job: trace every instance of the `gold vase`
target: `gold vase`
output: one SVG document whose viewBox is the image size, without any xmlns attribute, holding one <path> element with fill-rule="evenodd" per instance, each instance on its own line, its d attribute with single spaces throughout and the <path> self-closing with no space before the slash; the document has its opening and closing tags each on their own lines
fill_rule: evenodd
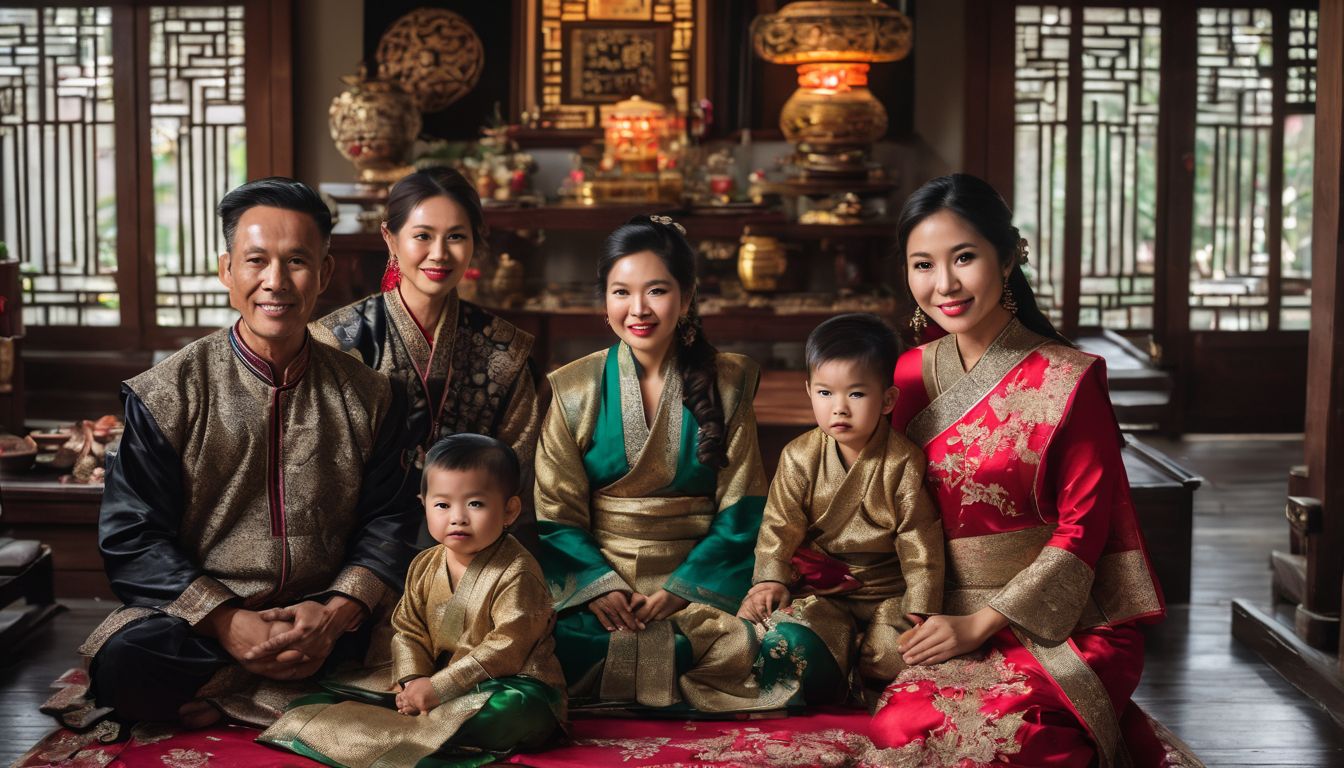
<svg viewBox="0 0 1344 768">
<path fill-rule="evenodd" d="M 396 83 L 368 79 L 362 65 L 359 75 L 342 78 L 350 87 L 334 99 L 329 110 L 331 137 L 339 152 L 356 167 L 360 181 L 368 183 L 389 183 L 398 180 L 413 170 L 406 163 L 408 154 L 421 128 L 421 118 L 410 97 Z"/>
<path fill-rule="evenodd" d="M 781 109 L 780 125 L 786 139 L 795 145 L 801 162 L 810 169 L 821 171 L 842 172 L 862 164 L 871 145 L 885 134 L 888 122 L 886 111 L 865 86 L 853 86 L 843 89 L 811 88 L 799 87 Z"/>
<path fill-rule="evenodd" d="M 780 290 L 780 279 L 787 272 L 788 264 L 787 250 L 779 240 L 773 237 L 752 235 L 748 229 L 741 237 L 738 255 L 738 273 L 743 289 L 749 292 L 760 293 Z"/>
</svg>

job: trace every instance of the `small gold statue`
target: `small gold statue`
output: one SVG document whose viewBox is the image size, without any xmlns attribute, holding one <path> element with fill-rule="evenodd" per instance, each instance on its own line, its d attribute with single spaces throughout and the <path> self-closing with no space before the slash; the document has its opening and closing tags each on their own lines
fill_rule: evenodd
<svg viewBox="0 0 1344 768">
<path fill-rule="evenodd" d="M 494 275 L 491 281 L 491 289 L 498 307 L 510 308 L 521 305 L 525 299 L 524 270 L 523 265 L 506 253 L 502 253 Z"/>
</svg>

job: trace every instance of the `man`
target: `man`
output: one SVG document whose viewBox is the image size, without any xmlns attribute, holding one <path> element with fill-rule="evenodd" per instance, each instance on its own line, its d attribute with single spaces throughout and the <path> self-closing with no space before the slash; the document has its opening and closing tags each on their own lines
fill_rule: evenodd
<svg viewBox="0 0 1344 768">
<path fill-rule="evenodd" d="M 227 194 L 218 206 L 228 251 L 219 256 L 219 277 L 241 317 L 233 327 L 200 339 L 122 387 L 127 422 L 119 453 L 109 467 L 99 526 L 100 547 L 113 590 L 124 603 L 88 639 L 80 651 L 91 657 L 92 692 L 99 706 L 112 706 L 121 720 L 180 720 L 190 727 L 209 725 L 224 714 L 265 725 L 300 688 L 280 682 L 305 679 L 339 658 L 361 658 L 368 643 L 367 619 L 402 587 L 418 524 L 403 467 L 403 406 L 384 377 L 331 347 L 309 341 L 306 324 L 333 270 L 327 247 L 332 224 L 328 208 L 308 186 L 274 177 L 249 183 Z"/>
</svg>

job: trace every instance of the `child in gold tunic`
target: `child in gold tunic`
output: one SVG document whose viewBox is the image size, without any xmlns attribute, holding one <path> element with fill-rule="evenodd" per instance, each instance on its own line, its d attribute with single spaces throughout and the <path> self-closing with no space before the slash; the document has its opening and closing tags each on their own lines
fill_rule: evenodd
<svg viewBox="0 0 1344 768">
<path fill-rule="evenodd" d="M 853 314 L 835 317 L 819 325 L 807 339 L 808 391 L 818 427 L 791 442 L 783 451 L 769 494 L 756 547 L 753 585 L 737 614 L 766 628 L 760 658 L 763 689 L 796 674 L 808 703 L 835 701 L 846 696 L 857 649 L 857 670 L 864 679 L 888 682 L 904 666 L 896 647 L 899 634 L 912 626 L 910 615 L 939 612 L 944 578 L 943 541 L 939 518 L 924 489 L 925 459 L 919 448 L 887 423 L 899 392 L 889 384 L 899 348 L 896 337 L 875 315 Z"/>
<path fill-rule="evenodd" d="M 330 689 L 365 700 L 336 702 L 331 696 L 301 700 L 259 739 L 331 764 L 356 768 L 373 765 L 412 765 L 434 753 L 438 765 L 484 765 L 513 750 L 540 747 L 557 734 L 565 717 L 564 679 L 554 654 L 552 603 L 538 564 L 506 530 L 522 509 L 518 492 L 520 469 L 516 454 L 503 442 L 481 435 L 460 433 L 441 440 L 427 454 L 421 494 L 429 532 L 439 544 L 423 552 L 411 563 L 403 596 L 392 617 L 392 669 L 358 684 L 333 684 Z M 380 682 L 382 691 L 368 690 Z"/>
</svg>

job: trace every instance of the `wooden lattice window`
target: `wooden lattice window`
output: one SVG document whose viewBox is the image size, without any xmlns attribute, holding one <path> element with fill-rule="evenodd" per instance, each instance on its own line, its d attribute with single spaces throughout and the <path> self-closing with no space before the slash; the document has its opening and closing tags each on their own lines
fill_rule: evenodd
<svg viewBox="0 0 1344 768">
<path fill-rule="evenodd" d="M 1016 11 L 1016 152 L 1014 198 L 1019 227 L 1033 245 L 1034 263 L 1030 269 L 1039 301 L 1057 323 L 1069 312 L 1072 324 L 1144 331 L 1153 328 L 1156 222 L 1156 161 L 1161 39 L 1158 8 L 1019 6 Z M 1082 165 L 1076 227 L 1067 227 L 1069 198 L 1065 193 L 1069 163 Z"/>
<path fill-rule="evenodd" d="M 149 76 L 155 223 L 155 317 L 159 326 L 222 326 L 236 316 L 216 275 L 218 254 L 225 249 L 222 232 L 212 209 L 223 194 L 246 180 L 246 152 L 243 7 L 239 6 L 206 6 L 202 7 L 155 7 L 150 9 Z"/>
<path fill-rule="evenodd" d="M 24 273 L 24 321 L 30 325 L 114 326 L 120 324 L 120 294 L 117 279 L 117 245 L 116 146 L 112 50 L 112 9 L 106 7 L 0 8 L 0 237 Z"/>
<path fill-rule="evenodd" d="M 1317 12 L 1310 4 L 1280 3 L 1269 7 L 1191 7 L 1195 30 L 1190 39 L 1164 40 L 1161 8 L 1100 3 L 1015 6 L 1015 134 L 1013 199 L 1018 225 L 1034 248 L 1029 272 L 1043 308 L 1063 327 L 1100 326 L 1125 331 L 1155 331 L 1164 253 L 1182 245 L 1158 242 L 1168 210 L 1191 211 L 1188 284 L 1162 286 L 1168 296 L 1188 296 L 1189 330 L 1301 330 L 1309 325 L 1310 225 Z M 1160 201 L 1159 139 L 1182 131 L 1159 133 L 1161 85 L 1166 77 L 1190 84 L 1195 95 L 1192 112 L 1174 117 L 1194 134 L 1194 153 L 1172 158 L 1191 165 L 1193 199 Z M 1164 47 L 1192 67 L 1168 71 Z"/>
<path fill-rule="evenodd" d="M 24 319 L 31 341 L 41 347 L 168 348 L 230 322 L 235 316 L 215 275 L 218 254 L 225 249 L 214 209 L 223 193 L 252 177 L 291 173 L 291 129 L 288 85 L 272 78 L 277 65 L 288 71 L 290 39 L 288 6 L 259 0 L 183 0 L 169 5 L 147 0 L 109 0 L 101 6 L 0 7 L 0 239 L 22 263 Z"/>
<path fill-rule="evenodd" d="M 1311 173 L 1312 165 L 1316 10 L 1312 9 L 1204 8 L 1199 10 L 1194 223 L 1190 277 L 1190 325 L 1193 330 L 1245 330 L 1306 329 L 1309 321 Z"/>
</svg>

